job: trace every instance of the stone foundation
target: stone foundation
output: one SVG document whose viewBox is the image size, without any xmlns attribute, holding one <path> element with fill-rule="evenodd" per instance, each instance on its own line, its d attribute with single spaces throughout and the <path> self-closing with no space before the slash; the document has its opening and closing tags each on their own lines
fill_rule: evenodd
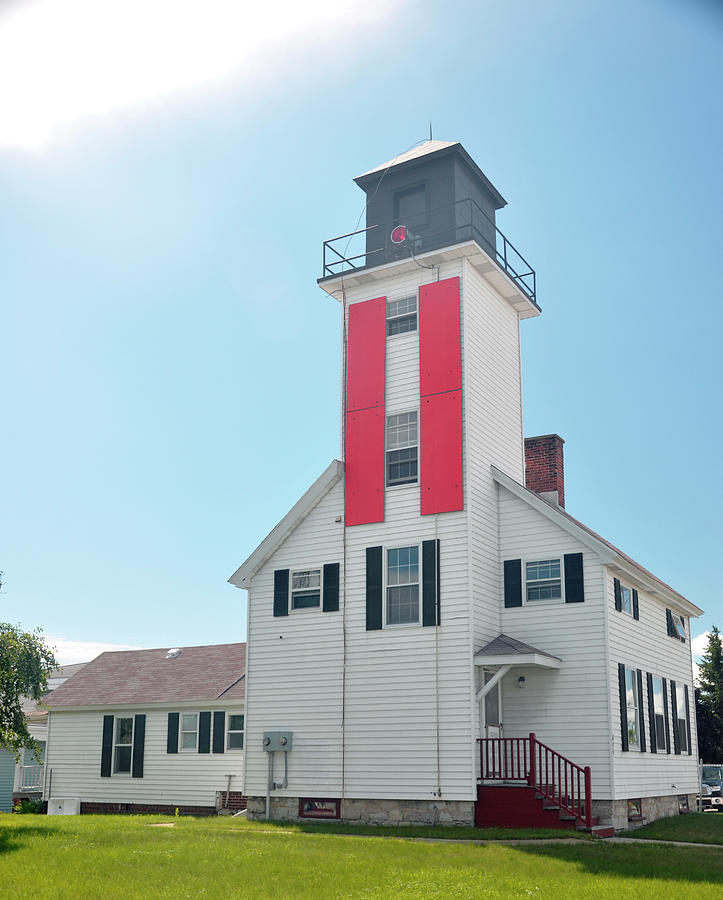
<svg viewBox="0 0 723 900">
<path fill-rule="evenodd" d="M 179 815 L 203 816 L 215 815 L 217 811 L 215 806 L 180 806 L 157 804 L 116 803 L 94 802 L 81 802 L 80 814 L 160 814 L 174 816 L 177 809 Z"/>
<path fill-rule="evenodd" d="M 641 797 L 641 817 L 637 819 L 628 819 L 628 800 L 592 800 L 592 813 L 599 818 L 601 824 L 612 824 L 616 831 L 635 828 L 648 824 L 658 819 L 671 817 L 679 815 L 679 795 L 672 795 L 649 797 Z M 687 794 L 689 811 L 694 812 L 697 808 L 697 794 Z"/>
<path fill-rule="evenodd" d="M 474 801 L 416 800 L 344 799 L 342 806 L 341 820 L 299 818 L 299 797 L 271 797 L 271 817 L 275 820 L 314 822 L 327 821 L 341 821 L 354 824 L 383 825 L 459 825 L 474 826 Z M 249 819 L 265 819 L 266 797 L 247 797 L 247 814 Z"/>
</svg>

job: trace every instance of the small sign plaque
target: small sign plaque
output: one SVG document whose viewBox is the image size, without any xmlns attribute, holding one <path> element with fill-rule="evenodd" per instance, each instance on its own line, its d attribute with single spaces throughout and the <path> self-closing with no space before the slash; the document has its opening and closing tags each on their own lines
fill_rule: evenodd
<svg viewBox="0 0 723 900">
<path fill-rule="evenodd" d="M 340 799 L 310 798 L 300 798 L 299 803 L 299 818 L 306 818 L 329 819 L 340 819 Z"/>
</svg>

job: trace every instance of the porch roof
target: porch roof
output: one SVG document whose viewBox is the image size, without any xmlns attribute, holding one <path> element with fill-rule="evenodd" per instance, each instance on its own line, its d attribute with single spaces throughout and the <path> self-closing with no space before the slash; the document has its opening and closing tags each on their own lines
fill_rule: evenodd
<svg viewBox="0 0 723 900">
<path fill-rule="evenodd" d="M 475 653 L 474 660 L 476 665 L 532 666 L 557 669 L 561 668 L 561 659 L 550 654 L 513 637 L 501 633 Z"/>
</svg>

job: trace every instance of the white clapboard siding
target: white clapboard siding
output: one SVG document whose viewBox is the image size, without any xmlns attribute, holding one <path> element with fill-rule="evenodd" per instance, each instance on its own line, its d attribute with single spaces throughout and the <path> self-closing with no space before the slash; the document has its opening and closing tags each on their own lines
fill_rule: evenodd
<svg viewBox="0 0 723 900">
<path fill-rule="evenodd" d="M 167 754 L 167 724 L 169 712 L 195 712 L 203 710 L 224 710 L 227 715 L 244 713 L 243 703 L 238 701 L 222 704 L 216 701 L 192 709 L 167 706 L 139 707 L 131 709 L 67 710 L 50 711 L 46 764 L 45 797 L 77 797 L 86 802 L 180 805 L 212 807 L 216 805 L 216 792 L 227 790 L 228 775 L 232 775 L 230 790 L 239 792 L 242 786 L 244 757 L 244 750 L 227 750 L 222 754 L 182 751 L 175 754 Z M 104 715 L 132 716 L 138 713 L 146 714 L 143 778 L 134 778 L 126 774 L 100 775 Z"/>
<path fill-rule="evenodd" d="M 605 638 L 605 603 L 603 593 L 603 568 L 596 554 L 526 503 L 500 486 L 499 493 L 501 561 L 499 575 L 502 579 L 502 563 L 506 558 L 528 560 L 561 557 L 566 553 L 582 552 L 585 601 L 581 603 L 550 602 L 505 609 L 502 588 L 498 600 L 502 613 L 502 632 L 563 660 L 560 670 L 513 668 L 502 681 L 502 718 L 505 737 L 523 737 L 532 731 L 538 739 L 579 765 L 591 767 L 593 794 L 598 799 L 611 799 L 608 684 Z M 521 674 L 526 680 L 522 690 L 517 685 Z"/>
<path fill-rule="evenodd" d="M 614 572 L 608 572 L 606 580 L 610 658 L 609 681 L 614 761 L 615 798 L 669 795 L 698 792 L 697 762 L 698 758 L 690 634 L 687 623 L 686 643 L 667 635 L 665 603 L 650 596 L 637 583 L 620 575 L 622 585 L 639 590 L 639 620 L 634 620 L 630 615 L 614 610 Z M 676 682 L 677 691 L 683 691 L 683 684 L 688 686 L 691 723 L 692 754 L 675 754 L 673 750 L 672 723 L 669 686 L 667 715 L 670 729 L 671 753 L 651 753 L 646 672 Z M 642 701 L 647 753 L 634 749 L 624 752 L 622 747 L 618 674 L 618 663 L 643 671 L 643 696 Z"/>
<path fill-rule="evenodd" d="M 518 313 L 492 289 L 467 261 L 464 268 L 463 315 L 466 323 L 463 346 L 464 390 L 468 465 L 467 469 L 466 500 L 469 515 L 472 592 L 474 606 L 473 633 L 474 651 L 500 633 L 499 578 L 499 562 L 497 524 L 497 490 L 490 473 L 490 465 L 495 466 L 518 481 L 524 481 L 519 333 Z"/>
<path fill-rule="evenodd" d="M 343 483 L 338 484 L 254 578 L 250 593 L 248 706 L 250 727 L 247 760 L 246 791 L 250 796 L 266 793 L 267 760 L 260 748 L 262 732 L 276 727 L 294 730 L 294 749 L 289 755 L 289 786 L 275 795 L 431 799 L 440 784 L 444 799 L 473 799 L 475 787 L 471 706 L 472 674 L 470 646 L 469 587 L 465 511 L 421 518 L 419 485 L 406 485 L 385 490 L 385 522 L 346 529 L 346 548 L 342 548 L 342 527 L 327 525 L 343 513 Z M 366 632 L 366 547 L 409 545 L 437 537 L 441 543 L 442 628 L 409 626 Z M 346 642 L 342 630 L 343 612 L 306 614 L 281 620 L 272 617 L 273 569 L 341 561 L 341 607 L 346 602 Z M 388 338 L 386 357 L 386 413 L 419 409 L 418 331 Z M 386 296 L 393 299 L 416 293 L 420 284 L 436 279 L 436 275 L 421 269 L 385 281 Z M 379 285 L 347 291 L 347 304 L 375 298 L 384 292 Z M 440 279 L 462 274 L 460 261 L 441 266 Z M 275 780 L 280 782 L 281 760 L 277 759 Z M 342 699 L 342 678 L 347 685 Z"/>
</svg>

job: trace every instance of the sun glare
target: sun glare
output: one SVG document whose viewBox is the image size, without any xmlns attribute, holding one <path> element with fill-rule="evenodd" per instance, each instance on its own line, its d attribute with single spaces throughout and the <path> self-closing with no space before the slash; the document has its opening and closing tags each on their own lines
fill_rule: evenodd
<svg viewBox="0 0 723 900">
<path fill-rule="evenodd" d="M 83 120 L 143 106 L 152 106 L 174 97 L 234 80 L 258 77 L 265 70 L 276 75 L 296 48 L 327 44 L 343 31 L 353 35 L 355 26 L 376 21 L 399 5 L 398 0 L 304 0 L 278 0 L 270 5 L 246 0 L 28 0 L 9 5 L 0 17 L 0 143 L 40 151 Z"/>
</svg>

